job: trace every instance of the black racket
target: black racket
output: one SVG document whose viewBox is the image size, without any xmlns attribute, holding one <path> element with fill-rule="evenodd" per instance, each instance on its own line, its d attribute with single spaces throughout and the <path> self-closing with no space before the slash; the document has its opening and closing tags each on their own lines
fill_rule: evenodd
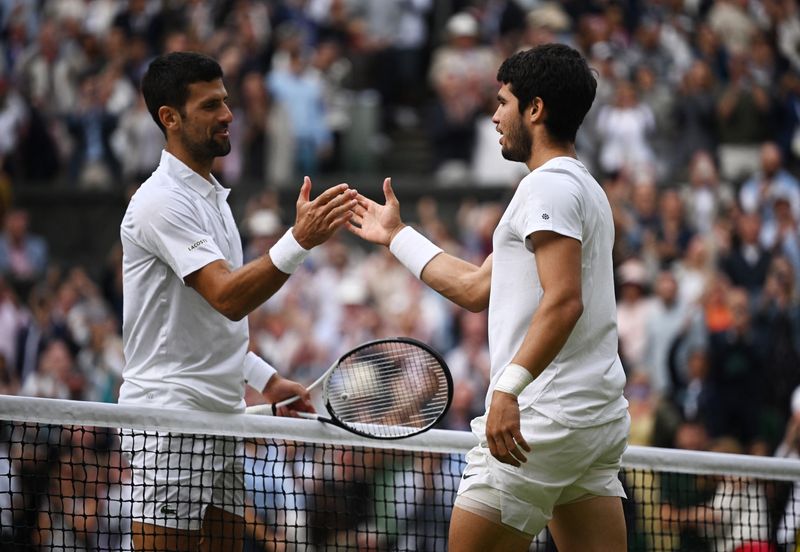
<svg viewBox="0 0 800 552">
<path fill-rule="evenodd" d="M 322 397 L 330 418 L 298 411 L 299 416 L 333 424 L 359 435 L 380 439 L 399 439 L 424 432 L 437 423 L 449 409 L 453 391 L 452 377 L 442 357 L 429 346 L 415 339 L 400 337 L 367 342 L 342 355 L 322 376 L 309 386 L 309 391 L 322 383 Z M 300 397 L 294 397 L 275 404 L 247 407 L 248 414 L 275 414 L 278 408 L 290 404 Z"/>
</svg>

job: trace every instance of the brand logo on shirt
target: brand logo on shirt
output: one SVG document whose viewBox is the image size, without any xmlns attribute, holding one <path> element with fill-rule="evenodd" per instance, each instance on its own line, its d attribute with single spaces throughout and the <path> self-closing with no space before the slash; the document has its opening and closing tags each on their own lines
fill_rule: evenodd
<svg viewBox="0 0 800 552">
<path fill-rule="evenodd" d="M 195 249 L 208 241 L 207 239 L 203 239 L 194 243 L 190 246 L 188 248 L 189 252 Z"/>
<path fill-rule="evenodd" d="M 160 513 L 167 515 L 177 515 L 177 510 L 168 506 L 169 505 L 163 505 L 160 509 Z"/>
<path fill-rule="evenodd" d="M 544 220 L 549 220 L 550 218 L 550 217 L 547 213 L 543 213 L 541 217 Z"/>
</svg>

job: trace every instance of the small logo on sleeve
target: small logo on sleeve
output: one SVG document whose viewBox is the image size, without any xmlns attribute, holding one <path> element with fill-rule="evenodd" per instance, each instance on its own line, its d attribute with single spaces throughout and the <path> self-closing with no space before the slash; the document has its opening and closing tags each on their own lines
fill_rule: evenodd
<svg viewBox="0 0 800 552">
<path fill-rule="evenodd" d="M 550 218 L 549 214 L 545 213 L 544 212 L 541 216 L 542 219 L 545 220 L 549 220 Z"/>
<path fill-rule="evenodd" d="M 160 509 L 160 513 L 164 514 L 165 515 L 177 515 L 177 509 L 173 508 L 168 505 L 163 505 Z"/>
<path fill-rule="evenodd" d="M 202 239 L 189 246 L 187 250 L 191 251 L 197 248 L 208 241 L 207 239 Z"/>
</svg>

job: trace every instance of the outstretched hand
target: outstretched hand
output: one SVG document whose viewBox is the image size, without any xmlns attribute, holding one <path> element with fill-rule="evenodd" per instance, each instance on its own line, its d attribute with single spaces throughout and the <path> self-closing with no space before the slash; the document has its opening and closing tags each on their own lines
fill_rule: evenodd
<svg viewBox="0 0 800 552">
<path fill-rule="evenodd" d="M 357 195 L 357 203 L 354 209 L 354 214 L 347 224 L 348 230 L 365 240 L 381 245 L 388 246 L 396 234 L 405 227 L 400 217 L 399 203 L 391 187 L 391 178 L 385 178 L 383 185 L 383 190 L 385 198 L 385 204 L 381 205 L 370 199 L 360 194 Z"/>
<path fill-rule="evenodd" d="M 353 210 L 357 203 L 356 199 L 357 191 L 350 189 L 347 184 L 340 184 L 327 189 L 318 197 L 312 201 L 310 197 L 312 184 L 310 178 L 306 175 L 296 203 L 296 219 L 292 232 L 298 243 L 305 249 L 310 249 L 326 241 L 336 230 L 347 222 L 353 215 Z"/>
</svg>

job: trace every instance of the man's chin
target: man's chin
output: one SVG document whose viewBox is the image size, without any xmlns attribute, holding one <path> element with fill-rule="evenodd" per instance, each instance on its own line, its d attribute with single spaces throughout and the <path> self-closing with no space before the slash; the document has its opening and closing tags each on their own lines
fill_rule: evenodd
<svg viewBox="0 0 800 552">
<path fill-rule="evenodd" d="M 502 156 L 507 160 L 515 162 L 524 162 L 527 160 L 524 159 L 514 151 L 506 149 L 507 148 L 502 148 L 501 151 Z"/>
</svg>

